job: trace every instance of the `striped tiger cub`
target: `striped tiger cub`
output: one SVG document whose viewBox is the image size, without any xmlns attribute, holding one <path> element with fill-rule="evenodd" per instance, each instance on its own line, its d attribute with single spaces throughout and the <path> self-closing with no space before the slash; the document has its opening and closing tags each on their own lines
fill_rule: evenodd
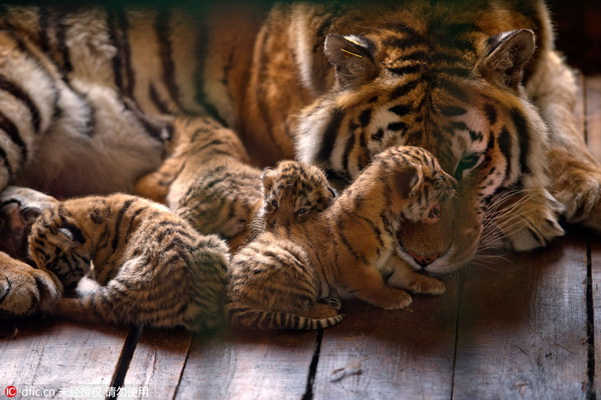
<svg viewBox="0 0 601 400">
<path fill-rule="evenodd" d="M 279 225 L 262 233 L 235 254 L 230 265 L 229 280 L 226 289 L 226 316 L 233 325 L 255 329 L 323 329 L 339 323 L 342 319 L 333 305 L 320 303 L 319 299 L 355 296 L 374 305 L 387 309 L 399 309 L 411 304 L 411 297 L 404 291 L 386 284 L 381 275 L 392 266 L 398 267 L 396 235 L 402 220 L 433 222 L 438 218 L 439 202 L 447 199 L 456 186 L 456 180 L 444 172 L 434 157 L 422 148 L 400 146 L 383 151 L 330 206 L 320 213 L 314 214 L 303 222 Z M 397 274 L 393 283 L 399 285 L 418 274 L 406 266 L 402 274 Z"/>
<path fill-rule="evenodd" d="M 137 182 L 134 191 L 138 194 L 166 204 L 172 211 L 190 223 L 194 228 L 203 233 L 215 233 L 227 239 L 231 239 L 243 232 L 260 207 L 262 198 L 261 183 L 261 170 L 250 165 L 250 159 L 241 141 L 232 130 L 226 128 L 209 118 L 180 118 L 174 122 L 174 140 L 176 144 L 173 154 L 157 171 L 147 175 Z"/>
<path fill-rule="evenodd" d="M 263 203 L 252 225 L 259 231 L 267 229 L 272 230 L 277 226 L 287 226 L 294 223 L 302 223 L 311 216 L 324 210 L 333 202 L 337 195 L 336 190 L 330 186 L 324 173 L 319 167 L 290 160 L 286 160 L 278 163 L 275 169 L 265 168 L 261 176 L 263 187 Z"/>
<path fill-rule="evenodd" d="M 75 298 L 64 298 L 59 301 L 56 313 L 67 318 L 87 322 L 104 321 L 117 324 L 133 323 L 159 327 L 172 327 L 180 325 L 190 330 L 213 329 L 221 320 L 221 300 L 229 257 L 227 246 L 217 236 L 201 236 L 185 221 L 171 213 L 162 205 L 132 195 L 117 194 L 105 197 L 87 197 L 61 202 L 43 211 L 33 224 L 28 241 L 30 258 L 41 269 L 48 269 L 57 275 L 67 290 L 73 290 L 82 278 L 91 271 L 91 276 L 98 284 Z"/>
</svg>

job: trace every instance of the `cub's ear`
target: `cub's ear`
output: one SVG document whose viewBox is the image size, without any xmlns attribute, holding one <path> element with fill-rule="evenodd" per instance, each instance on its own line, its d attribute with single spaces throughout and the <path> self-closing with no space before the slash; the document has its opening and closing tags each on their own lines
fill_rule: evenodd
<svg viewBox="0 0 601 400">
<path fill-rule="evenodd" d="M 373 54 L 373 44 L 365 38 L 356 35 L 344 36 L 332 33 L 327 35 L 324 46 L 325 54 L 328 59 L 335 67 L 337 80 L 343 88 L 351 88 L 356 87 L 376 76 L 377 70 Z"/>
<path fill-rule="evenodd" d="M 413 193 L 416 188 L 420 185 L 423 179 L 421 172 L 413 166 L 405 166 L 395 173 L 393 179 L 394 179 L 393 186 L 396 190 L 399 197 L 404 199 L 410 197 Z"/>
<path fill-rule="evenodd" d="M 479 65 L 478 69 L 481 75 L 486 79 L 497 85 L 517 89 L 521 81 L 523 68 L 534 52 L 535 46 L 535 35 L 533 31 L 525 29 L 506 32 L 492 36 L 487 41 L 488 49 L 488 53 Z"/>
<path fill-rule="evenodd" d="M 57 245 L 64 250 L 68 250 L 79 246 L 85 243 L 85 238 L 80 228 L 71 223 L 65 222 L 61 226 L 58 230 L 57 234 L 51 237 L 53 242 Z"/>
<path fill-rule="evenodd" d="M 265 194 L 270 192 L 273 186 L 273 184 L 277 176 L 277 174 L 275 170 L 271 168 L 267 167 L 268 168 L 264 168 L 261 176 L 262 184 L 263 182 L 264 194 Z"/>
</svg>

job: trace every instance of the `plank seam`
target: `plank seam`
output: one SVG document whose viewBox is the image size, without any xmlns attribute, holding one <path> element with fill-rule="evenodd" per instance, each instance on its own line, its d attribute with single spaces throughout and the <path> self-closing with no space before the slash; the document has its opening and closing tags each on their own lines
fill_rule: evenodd
<svg viewBox="0 0 601 400">
<path fill-rule="evenodd" d="M 593 281 L 592 272 L 592 257 L 591 240 L 587 236 L 586 241 L 587 262 L 586 291 L 587 332 L 587 377 L 588 381 L 586 394 L 587 400 L 596 400 L 595 375 L 596 366 L 595 363 L 595 332 L 594 309 Z M 582 104 L 584 138 L 587 145 L 589 140 L 588 123 L 588 117 L 587 119 L 588 110 L 586 98 L 587 98 L 587 89 L 586 80 L 582 79 L 581 82 L 583 105 Z"/>
<path fill-rule="evenodd" d="M 323 330 L 319 330 L 316 339 L 316 344 L 315 349 L 309 369 L 306 388 L 301 400 L 312 400 L 314 395 L 314 385 L 320 353 L 322 340 L 323 336 Z"/>
<path fill-rule="evenodd" d="M 132 359 L 143 329 L 143 326 L 131 326 L 129 330 L 115 369 L 110 385 L 111 388 L 118 388 L 123 387 L 125 379 L 130 363 Z M 116 399 L 119 395 L 113 396 L 107 393 L 105 400 L 111 400 Z"/>
<path fill-rule="evenodd" d="M 457 305 L 455 319 L 455 335 L 453 355 L 452 368 L 451 386 L 450 397 L 451 400 L 454 398 L 455 380 L 456 366 L 457 358 L 457 354 L 459 339 L 459 334 L 460 318 L 464 288 L 466 280 L 465 271 L 461 271 L 457 277 Z"/>
<path fill-rule="evenodd" d="M 587 238 L 587 267 L 586 290 L 587 331 L 587 372 L 588 380 L 587 395 L 587 400 L 596 400 L 595 379 L 595 332 L 594 309 L 593 287 L 592 270 L 592 260 L 591 243 L 589 238 Z"/>
<path fill-rule="evenodd" d="M 184 374 L 184 372 L 186 369 L 192 349 L 193 342 L 196 340 L 196 335 L 198 334 L 194 334 L 189 340 L 188 346 L 188 350 L 187 350 L 185 359 L 179 375 L 176 387 L 173 393 L 173 399 L 176 399 L 181 385 Z"/>
</svg>

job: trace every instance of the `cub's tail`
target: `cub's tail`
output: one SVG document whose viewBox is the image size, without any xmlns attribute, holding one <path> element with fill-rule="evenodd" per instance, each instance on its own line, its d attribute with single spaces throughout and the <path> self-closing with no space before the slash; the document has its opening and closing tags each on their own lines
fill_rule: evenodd
<svg viewBox="0 0 601 400">
<path fill-rule="evenodd" d="M 332 317 L 317 319 L 305 317 L 297 314 L 285 312 L 259 310 L 251 308 L 236 308 L 227 310 L 227 315 L 228 319 L 232 325 L 249 329 L 263 330 L 272 329 L 312 330 L 323 329 L 331 327 L 339 323 L 344 319 L 342 314 Z"/>
</svg>

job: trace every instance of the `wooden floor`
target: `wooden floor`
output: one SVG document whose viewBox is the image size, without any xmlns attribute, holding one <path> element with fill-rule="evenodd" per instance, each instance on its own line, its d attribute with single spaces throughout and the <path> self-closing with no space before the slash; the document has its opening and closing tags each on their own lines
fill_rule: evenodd
<svg viewBox="0 0 601 400">
<path fill-rule="evenodd" d="M 415 296 L 411 309 L 390 312 L 356 302 L 344 305 L 345 321 L 334 328 L 321 332 L 297 333 L 279 332 L 257 333 L 227 331 L 212 335 L 191 335 L 183 331 L 138 330 L 50 321 L 23 325 L 17 338 L 0 341 L 0 390 L 13 385 L 24 398 L 103 398 L 106 388 L 122 386 L 119 398 L 184 399 L 570 399 L 595 399 L 601 387 L 601 237 L 579 231 L 572 232 L 546 249 L 523 255 L 506 255 L 485 266 L 471 266 L 456 275 L 444 277 L 448 292 L 439 297 Z M 583 79 L 583 100 L 579 113 L 591 149 L 601 161 L 601 76 Z"/>
</svg>

